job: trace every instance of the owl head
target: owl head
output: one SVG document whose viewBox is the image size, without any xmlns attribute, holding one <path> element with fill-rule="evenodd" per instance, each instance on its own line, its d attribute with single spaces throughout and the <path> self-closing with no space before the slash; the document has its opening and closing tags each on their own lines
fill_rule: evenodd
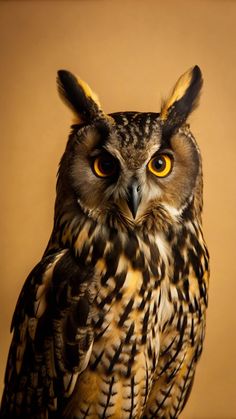
<svg viewBox="0 0 236 419">
<path fill-rule="evenodd" d="M 116 219 L 121 223 L 136 226 L 147 224 L 151 227 L 158 224 L 158 220 L 168 219 L 172 222 L 173 218 L 181 220 L 190 213 L 200 217 L 202 199 L 201 164 L 199 149 L 186 121 L 197 104 L 202 84 L 202 78 L 200 68 L 196 65 L 180 77 L 168 98 L 163 101 L 160 113 L 144 112 L 118 112 L 107 115 L 102 109 L 97 96 L 86 83 L 64 70 L 58 71 L 58 86 L 61 97 L 72 110 L 75 116 L 75 122 L 60 164 L 57 189 L 56 214 L 70 212 L 74 214 L 84 214 L 94 220 L 99 220 L 104 223 Z"/>
</svg>

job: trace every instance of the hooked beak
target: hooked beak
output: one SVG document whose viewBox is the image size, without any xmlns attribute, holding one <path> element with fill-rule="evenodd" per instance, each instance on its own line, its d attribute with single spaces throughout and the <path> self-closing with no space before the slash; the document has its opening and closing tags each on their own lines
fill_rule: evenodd
<svg viewBox="0 0 236 419">
<path fill-rule="evenodd" d="M 137 180 L 135 179 L 133 179 L 129 187 L 128 186 L 127 203 L 129 208 L 135 220 L 137 212 L 140 202 L 141 202 L 141 197 L 140 186 Z"/>
</svg>

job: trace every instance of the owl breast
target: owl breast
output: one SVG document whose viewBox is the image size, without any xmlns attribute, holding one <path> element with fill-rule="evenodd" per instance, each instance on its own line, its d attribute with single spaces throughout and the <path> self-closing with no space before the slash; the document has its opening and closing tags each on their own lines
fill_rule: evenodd
<svg viewBox="0 0 236 419">
<path fill-rule="evenodd" d="M 94 342 L 90 360 L 87 368 L 80 376 L 71 400 L 66 409 L 79 418 L 84 417 L 141 418 L 148 399 L 152 393 L 153 386 L 168 369 L 170 375 L 175 376 L 174 370 L 178 370 L 188 345 L 190 318 L 183 327 L 181 318 L 183 308 L 177 307 L 178 293 L 176 285 L 172 283 L 173 271 L 173 253 L 169 244 L 163 234 L 147 235 L 140 231 L 138 235 L 131 230 L 127 232 L 120 232 L 102 229 L 98 232 L 95 227 L 90 238 L 90 242 L 88 247 L 88 235 L 83 228 L 84 243 L 90 250 L 86 253 L 81 234 L 78 241 L 79 245 L 78 251 L 85 259 L 85 263 L 91 263 L 95 264 L 98 286 L 98 292 L 94 302 L 94 314 L 93 318 L 94 336 Z M 182 326 L 181 348 L 177 337 Z M 172 341 L 171 347 L 166 357 L 166 349 Z M 164 398 L 163 391 L 159 399 Z M 158 391 L 156 387 L 156 396 Z"/>
</svg>

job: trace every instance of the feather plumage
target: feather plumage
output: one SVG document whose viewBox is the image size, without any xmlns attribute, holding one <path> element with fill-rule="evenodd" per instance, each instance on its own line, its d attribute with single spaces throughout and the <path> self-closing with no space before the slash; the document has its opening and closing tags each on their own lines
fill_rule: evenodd
<svg viewBox="0 0 236 419">
<path fill-rule="evenodd" d="M 105 116 L 96 98 L 88 87 L 66 71 L 59 71 L 60 92 L 81 119 L 73 127 L 59 169 L 55 210 L 54 228 L 43 258 L 30 274 L 19 297 L 12 323 L 13 337 L 8 359 L 1 413 L 2 418 L 44 419 L 49 418 L 157 418 L 177 418 L 188 399 L 204 340 L 208 285 L 208 253 L 201 230 L 202 192 L 202 172 L 200 151 L 185 120 L 196 104 L 202 82 L 200 70 L 195 67 L 178 81 L 169 100 L 164 104 L 160 114 L 152 113 L 122 112 Z"/>
</svg>

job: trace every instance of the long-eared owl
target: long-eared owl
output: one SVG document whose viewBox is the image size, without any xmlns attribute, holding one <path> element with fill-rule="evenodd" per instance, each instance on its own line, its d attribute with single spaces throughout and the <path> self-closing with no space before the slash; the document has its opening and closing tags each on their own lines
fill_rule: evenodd
<svg viewBox="0 0 236 419">
<path fill-rule="evenodd" d="M 122 112 L 104 114 L 96 95 L 86 83 L 63 69 L 58 72 L 59 93 L 75 114 L 75 120 L 59 167 L 53 231 L 43 257 L 27 278 L 18 300 L 12 323 L 13 336 L 8 358 L 1 412 L 3 418 L 41 419 L 52 418 L 114 418 L 118 419 L 147 418 L 177 418 L 185 405 L 192 387 L 196 365 L 201 354 L 205 331 L 205 316 L 207 304 L 208 276 L 208 253 L 203 237 L 201 225 L 202 199 L 202 169 L 200 151 L 187 123 L 188 116 L 197 105 L 202 84 L 202 76 L 199 67 L 195 66 L 180 77 L 170 95 L 162 104 L 160 113 Z"/>
</svg>

